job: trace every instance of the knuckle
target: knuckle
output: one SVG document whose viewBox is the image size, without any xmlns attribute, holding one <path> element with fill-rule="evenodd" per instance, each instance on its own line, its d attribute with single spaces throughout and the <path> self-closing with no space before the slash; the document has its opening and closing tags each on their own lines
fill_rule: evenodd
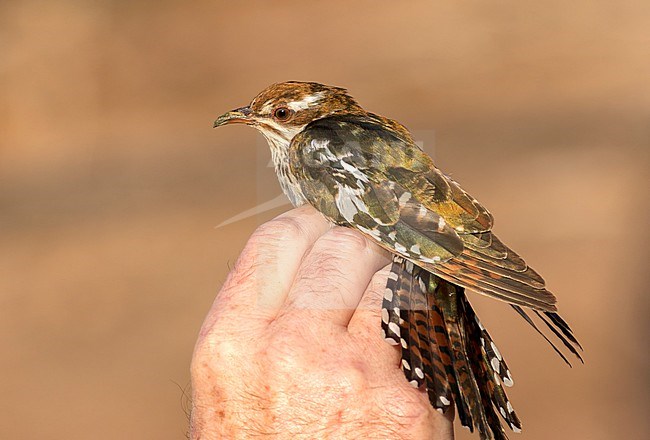
<svg viewBox="0 0 650 440">
<path fill-rule="evenodd" d="M 191 359 L 190 372 L 191 377 L 196 379 L 208 376 L 213 376 L 219 372 L 219 366 L 223 364 L 223 360 L 221 357 L 221 352 L 212 345 L 208 339 L 204 339 L 201 343 L 197 344 Z"/>
<path fill-rule="evenodd" d="M 258 354 L 263 360 L 269 370 L 282 376 L 304 370 L 307 351 L 303 349 L 303 344 L 299 335 L 294 331 L 290 329 L 282 329 L 275 332 L 267 338 L 267 343 Z"/>
<path fill-rule="evenodd" d="M 299 277 L 300 281 L 304 283 L 311 291 L 311 295 L 305 297 L 301 296 L 295 298 L 291 305 L 306 308 L 335 307 L 340 296 L 333 297 L 331 294 L 337 292 L 343 292 L 349 288 L 350 274 L 344 269 L 345 261 L 342 255 L 336 255 L 320 253 L 317 258 L 303 265 Z M 307 303 L 304 301 L 312 301 Z"/>
<path fill-rule="evenodd" d="M 287 243 L 306 237 L 305 229 L 300 220 L 289 216 L 277 218 L 263 224 L 256 229 L 249 239 L 237 261 L 232 272 L 229 284 L 235 284 L 240 283 L 245 280 L 254 278 L 256 271 L 259 267 L 263 266 L 277 257 Z"/>
<path fill-rule="evenodd" d="M 217 365 L 221 364 L 221 361 L 231 361 L 241 356 L 241 347 L 234 341 L 230 338 L 226 337 L 222 334 L 221 335 L 213 334 L 209 334 L 198 343 L 193 354 L 193 359 L 197 360 L 202 359 L 206 360 Z"/>
<path fill-rule="evenodd" d="M 309 351 L 309 345 L 308 338 L 313 342 L 317 339 L 310 328 L 304 328 L 309 325 L 309 317 L 305 316 L 291 316 L 291 319 L 277 319 L 273 322 L 265 339 L 263 346 L 266 353 L 288 355 L 302 357 L 306 351 Z"/>
<path fill-rule="evenodd" d="M 227 378 L 232 376 L 233 372 L 250 372 L 250 363 L 248 361 L 256 350 L 254 344 L 243 340 L 236 335 L 225 332 L 220 332 L 207 335 L 198 342 L 195 348 L 192 356 L 190 370 L 192 377 L 203 377 L 207 376 Z"/>
<path fill-rule="evenodd" d="M 329 248 L 337 252 L 343 252 L 347 254 L 358 253 L 365 252 L 368 248 L 368 243 L 365 237 L 359 232 L 349 228 L 337 226 L 333 228 L 321 237 L 320 241 L 322 241 Z"/>
<path fill-rule="evenodd" d="M 282 217 L 278 217 L 265 223 L 258 227 L 251 238 L 252 239 L 267 241 L 284 242 L 306 236 L 305 226 L 300 219 L 292 216 L 284 216 Z"/>
<path fill-rule="evenodd" d="M 338 369 L 339 375 L 335 383 L 339 387 L 341 392 L 351 395 L 353 395 L 365 392 L 370 387 L 370 379 L 368 373 L 361 363 L 350 363 L 342 367 L 339 365 Z"/>
</svg>

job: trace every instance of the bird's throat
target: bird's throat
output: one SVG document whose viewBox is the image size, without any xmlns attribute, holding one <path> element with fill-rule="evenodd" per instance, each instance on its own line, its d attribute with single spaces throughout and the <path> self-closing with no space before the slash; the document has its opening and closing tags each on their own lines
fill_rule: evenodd
<svg viewBox="0 0 650 440">
<path fill-rule="evenodd" d="M 290 170 L 288 153 L 290 143 L 283 140 L 272 137 L 265 136 L 270 146 L 271 154 L 278 180 L 283 191 L 294 207 L 304 204 L 306 200 L 298 183 Z"/>
</svg>

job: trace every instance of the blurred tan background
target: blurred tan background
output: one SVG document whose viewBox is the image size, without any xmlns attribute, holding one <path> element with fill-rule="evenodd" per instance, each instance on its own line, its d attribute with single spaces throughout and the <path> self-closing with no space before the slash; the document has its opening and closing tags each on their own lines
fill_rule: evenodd
<svg viewBox="0 0 650 440">
<path fill-rule="evenodd" d="M 318 81 L 347 87 L 367 109 L 401 120 L 416 133 L 427 133 L 425 148 L 435 153 L 436 162 L 496 214 L 498 234 L 545 276 L 586 349 L 587 365 L 569 369 L 506 305 L 471 296 L 509 362 L 517 383 L 510 395 L 525 424 L 520 439 L 650 439 L 648 369 L 648 244 L 650 137 L 650 3 L 639 1 L 398 2 L 204 1 L 19 1 L 0 1 L 0 439 L 182 439 L 186 431 L 185 397 L 190 357 L 198 328 L 229 268 L 255 226 L 285 210 L 287 206 L 217 229 L 220 222 L 279 194 L 265 145 L 253 130 L 241 128 L 211 130 L 212 119 L 222 112 L 244 104 L 269 83 L 292 79 Z M 459 439 L 478 438 L 458 429 Z"/>
</svg>

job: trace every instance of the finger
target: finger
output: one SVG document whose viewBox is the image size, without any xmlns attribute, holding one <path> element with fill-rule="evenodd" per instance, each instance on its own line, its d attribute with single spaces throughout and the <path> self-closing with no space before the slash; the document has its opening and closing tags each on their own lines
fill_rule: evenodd
<svg viewBox="0 0 650 440">
<path fill-rule="evenodd" d="M 368 362 L 379 366 L 378 373 L 373 376 L 381 383 L 391 383 L 401 388 L 405 394 L 417 394 L 422 402 L 422 407 L 430 410 L 430 419 L 426 419 L 427 427 L 422 428 L 437 433 L 431 438 L 453 438 L 453 428 L 454 410 L 453 406 L 444 415 L 434 411 L 430 405 L 428 395 L 425 388 L 415 389 L 407 381 L 401 368 L 401 347 L 387 343 L 381 331 L 381 312 L 387 281 L 391 266 L 387 265 L 375 274 L 369 284 L 357 308 L 348 325 L 348 331 L 351 337 L 358 339 L 365 358 Z"/>
<path fill-rule="evenodd" d="M 319 238 L 305 257 L 288 296 L 282 316 L 299 311 L 303 314 L 313 315 L 314 318 L 328 321 L 346 327 L 373 274 L 388 262 L 387 254 L 375 244 L 370 242 L 359 232 L 348 228 L 334 227 Z"/>
<path fill-rule="evenodd" d="M 390 272 L 391 265 L 386 265 L 373 276 L 369 284 L 360 301 L 358 306 L 350 320 L 348 327 L 351 332 L 359 330 L 371 329 L 376 330 L 377 335 L 380 335 L 381 321 L 381 309 L 387 282 L 388 276 Z"/>
<path fill-rule="evenodd" d="M 401 357 L 401 350 L 397 347 L 386 342 L 382 336 L 381 329 L 381 311 L 383 298 L 386 288 L 386 284 L 391 265 L 388 265 L 384 267 L 373 276 L 356 309 L 348 324 L 348 332 L 354 337 L 362 339 L 367 347 L 371 347 L 370 351 L 376 354 L 381 363 L 393 367 L 399 365 Z"/>
<path fill-rule="evenodd" d="M 329 222 L 311 206 L 306 205 L 287 212 L 260 226 L 249 239 L 214 303 L 204 325 L 208 326 L 221 316 L 228 316 L 235 327 L 244 319 L 257 319 L 263 323 L 272 320 L 284 302 L 304 256 L 318 238 L 331 227 Z"/>
</svg>

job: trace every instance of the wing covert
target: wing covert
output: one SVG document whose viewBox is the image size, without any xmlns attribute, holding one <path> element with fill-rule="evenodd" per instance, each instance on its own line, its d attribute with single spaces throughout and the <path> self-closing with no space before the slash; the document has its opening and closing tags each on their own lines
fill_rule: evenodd
<svg viewBox="0 0 650 440">
<path fill-rule="evenodd" d="M 410 144 L 372 121 L 349 116 L 345 118 L 326 118 L 312 123 L 292 140 L 289 154 L 291 171 L 309 202 L 336 223 L 350 225 L 358 229 L 388 249 L 411 260 L 433 263 L 448 260 L 462 253 L 464 246 L 458 235 L 442 216 L 425 205 L 386 170 L 411 148 Z M 431 193 L 439 192 L 432 186 Z"/>
<path fill-rule="evenodd" d="M 293 139 L 289 151 L 290 169 L 307 200 L 335 223 L 354 227 L 387 249 L 456 284 L 511 303 L 545 311 L 555 311 L 555 298 L 544 286 L 544 280 L 515 253 L 500 242 L 491 232 L 493 220 L 488 211 L 434 166 L 433 162 L 413 141 L 367 117 L 347 115 L 325 118 L 311 123 Z"/>
</svg>

